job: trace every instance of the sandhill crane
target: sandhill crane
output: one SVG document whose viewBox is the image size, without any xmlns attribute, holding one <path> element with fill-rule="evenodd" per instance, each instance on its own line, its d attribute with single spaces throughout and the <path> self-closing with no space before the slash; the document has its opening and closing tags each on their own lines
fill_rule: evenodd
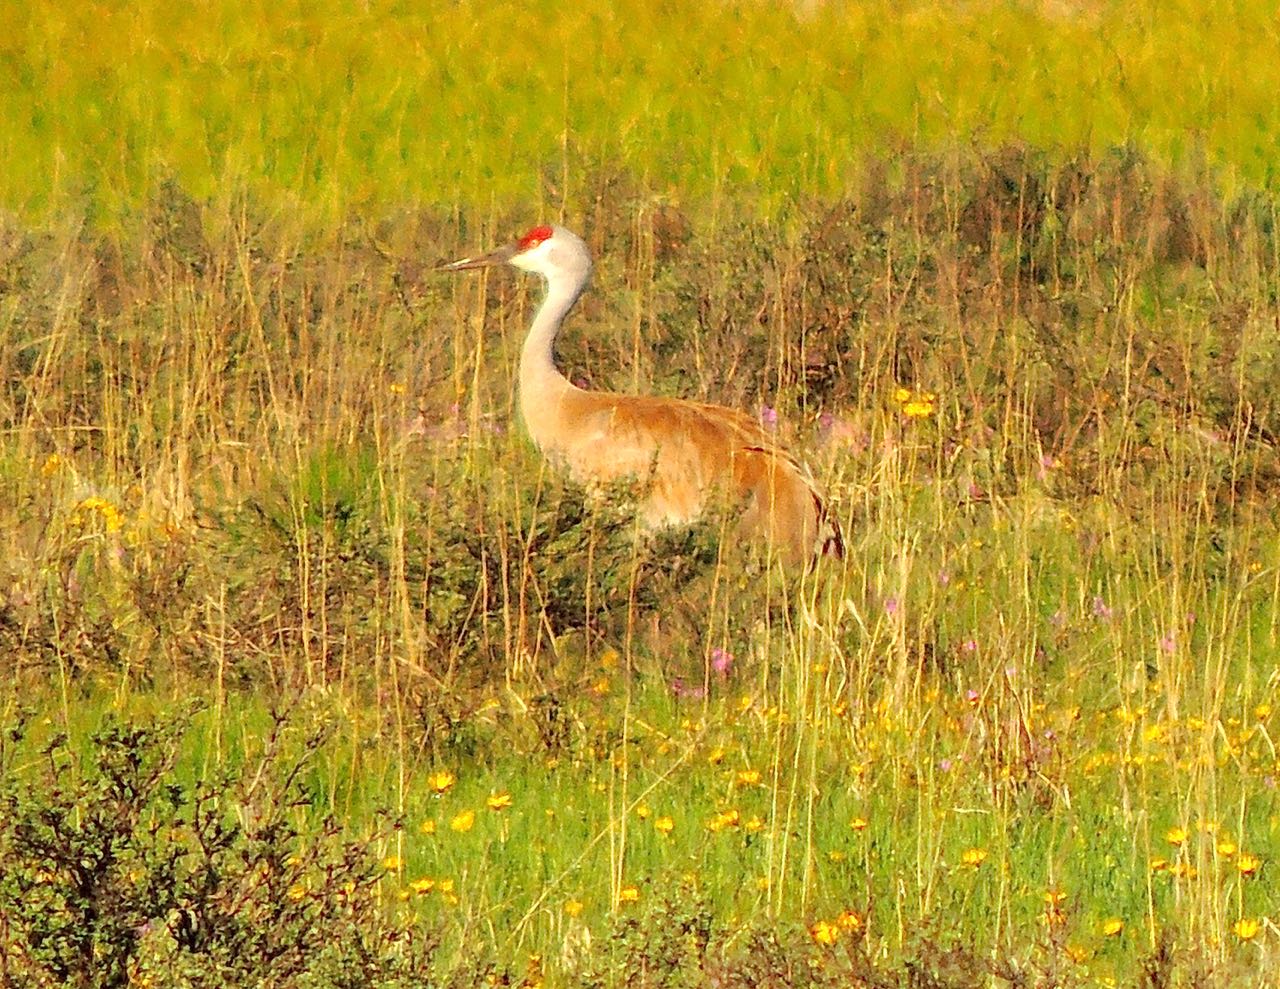
<svg viewBox="0 0 1280 989">
<path fill-rule="evenodd" d="M 545 278 L 547 293 L 533 320 L 523 345 L 519 369 L 519 408 L 532 441 L 553 464 L 564 465 L 581 484 L 601 483 L 631 477 L 644 484 L 643 521 L 652 527 L 690 523 L 699 517 L 718 490 L 745 508 L 739 525 L 745 534 L 767 540 L 791 563 L 808 561 L 815 555 L 843 556 L 843 539 L 808 472 L 750 416 L 730 408 L 673 398 L 592 391 L 576 387 L 555 367 L 553 343 L 565 318 L 585 288 L 592 272 L 592 259 L 584 240 L 562 226 L 536 226 L 515 242 L 483 255 L 440 266 L 442 271 L 463 271 L 507 263 Z"/>
</svg>

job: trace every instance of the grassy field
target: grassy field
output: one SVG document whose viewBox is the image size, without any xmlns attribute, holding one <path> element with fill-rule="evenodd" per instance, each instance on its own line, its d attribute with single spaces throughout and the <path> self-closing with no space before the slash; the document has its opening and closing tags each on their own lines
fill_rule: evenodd
<svg viewBox="0 0 1280 989">
<path fill-rule="evenodd" d="M 1272 4 L 1028 3 L 707 4 L 693 10 L 655 3 L 583 3 L 561 13 L 509 4 L 297 3 L 217 2 L 180 8 L 145 0 L 139 4 L 10 4 L 0 15 L 6 106 L 0 136 L 6 167 L 0 181 L 0 202 L 47 217 L 86 208 L 112 218 L 146 200 L 169 173 L 199 200 L 217 202 L 246 186 L 289 215 L 325 227 L 343 217 L 407 205 L 473 209 L 493 202 L 525 211 L 562 206 L 579 215 L 591 207 L 595 170 L 622 171 L 655 195 L 777 212 L 797 198 L 843 196 L 865 160 L 912 148 L 946 149 L 1016 140 L 1060 152 L 1099 151 L 1133 142 L 1173 169 L 1209 162 L 1234 187 L 1276 183 L 1280 43 Z"/>
<path fill-rule="evenodd" d="M 1280 253 L 1276 184 L 1280 35 L 1268 5 L 685 5 L 579 3 L 566 12 L 503 4 L 55 4 L 0 9 L 0 581 L 0 985 L 1144 986 L 1269 984 L 1280 944 L 1277 658 L 1280 653 Z M 589 386 L 709 399 L 760 414 L 815 470 L 847 535 L 848 557 L 784 579 L 721 538 L 721 520 L 654 539 L 638 537 L 626 493 L 601 506 L 543 465 L 514 416 L 515 359 L 539 287 L 510 273 L 446 280 L 431 266 L 556 218 L 583 232 L 597 257 L 596 279 L 559 346 L 566 373 Z"/>
</svg>

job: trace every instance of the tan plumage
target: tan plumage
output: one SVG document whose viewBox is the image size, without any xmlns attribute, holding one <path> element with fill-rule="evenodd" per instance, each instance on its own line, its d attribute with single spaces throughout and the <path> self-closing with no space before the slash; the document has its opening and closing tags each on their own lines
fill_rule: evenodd
<svg viewBox="0 0 1280 989">
<path fill-rule="evenodd" d="M 555 367 L 553 353 L 555 334 L 589 279 L 592 264 L 585 243 L 561 227 L 538 227 L 513 244 L 476 259 L 463 259 L 444 268 L 456 271 L 505 262 L 545 276 L 548 292 L 531 325 L 521 356 L 519 405 L 532 440 L 551 461 L 568 469 L 577 480 L 589 484 L 634 478 L 644 484 L 644 522 L 653 527 L 690 522 L 699 518 L 712 500 L 722 496 L 745 507 L 738 525 L 744 534 L 765 540 L 790 561 L 802 562 L 817 554 L 844 555 L 840 530 L 828 516 L 813 479 L 754 419 L 734 409 L 677 399 L 590 391 L 573 386 Z"/>
</svg>

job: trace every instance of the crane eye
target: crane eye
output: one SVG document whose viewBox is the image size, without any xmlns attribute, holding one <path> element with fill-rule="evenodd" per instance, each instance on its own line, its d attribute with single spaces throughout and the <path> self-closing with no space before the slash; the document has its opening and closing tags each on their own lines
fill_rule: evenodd
<svg viewBox="0 0 1280 989">
<path fill-rule="evenodd" d="M 536 247 L 553 236 L 553 229 L 549 226 L 543 225 L 531 229 L 519 239 L 518 244 L 520 250 L 528 250 Z"/>
</svg>

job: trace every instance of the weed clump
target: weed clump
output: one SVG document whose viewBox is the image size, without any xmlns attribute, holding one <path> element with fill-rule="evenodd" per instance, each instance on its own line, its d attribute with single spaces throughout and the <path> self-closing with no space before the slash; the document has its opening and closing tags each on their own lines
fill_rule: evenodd
<svg viewBox="0 0 1280 989">
<path fill-rule="evenodd" d="M 283 752 L 284 721 L 278 721 L 260 758 L 206 779 L 188 780 L 175 766 L 188 718 L 176 717 L 147 723 L 105 722 L 82 749 L 57 734 L 40 748 L 41 773 L 18 772 L 14 762 L 23 727 L 9 730 L 0 756 L 0 983 L 15 987 L 163 985 L 191 987 L 283 985 L 328 986 L 395 985 L 406 972 L 426 973 L 433 947 L 430 933 L 391 926 L 381 904 L 377 869 L 366 841 L 343 840 L 332 818 L 302 830 L 299 812 L 311 805 L 305 771 L 322 735 L 307 736 L 291 756 Z"/>
</svg>

